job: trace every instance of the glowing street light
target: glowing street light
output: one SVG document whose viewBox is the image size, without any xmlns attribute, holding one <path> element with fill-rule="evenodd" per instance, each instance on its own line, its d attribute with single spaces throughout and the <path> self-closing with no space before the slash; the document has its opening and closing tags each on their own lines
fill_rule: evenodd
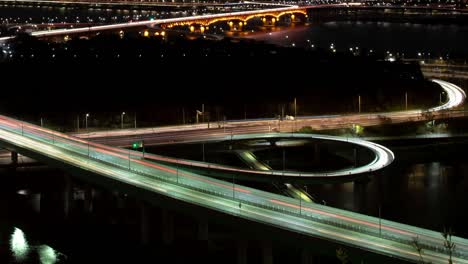
<svg viewBox="0 0 468 264">
<path fill-rule="evenodd" d="M 87 122 L 89 115 L 89 113 L 86 113 L 85 118 L 85 128 L 87 131 L 88 127 L 88 120 Z"/>
<path fill-rule="evenodd" d="M 200 115 L 204 114 L 200 111 L 198 110 L 196 110 L 196 122 L 198 125 L 199 121 L 199 115 Z"/>
<path fill-rule="evenodd" d="M 125 113 L 126 112 L 122 112 L 121 117 L 121 129 L 123 129 L 123 120 Z"/>
</svg>

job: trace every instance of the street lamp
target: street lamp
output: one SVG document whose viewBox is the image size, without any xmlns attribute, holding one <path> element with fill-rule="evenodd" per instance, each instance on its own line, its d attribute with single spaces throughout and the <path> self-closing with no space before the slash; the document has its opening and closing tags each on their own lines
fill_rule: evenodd
<svg viewBox="0 0 468 264">
<path fill-rule="evenodd" d="M 358 110 L 360 114 L 361 112 L 361 97 L 362 96 L 358 95 Z"/>
<path fill-rule="evenodd" d="M 85 128 L 87 131 L 88 127 L 88 120 L 87 122 L 89 115 L 89 113 L 86 113 L 85 118 Z"/>
<path fill-rule="evenodd" d="M 203 116 L 203 112 L 202 112 L 198 110 L 196 110 L 196 122 L 198 125 L 199 121 L 199 116 Z"/>
<path fill-rule="evenodd" d="M 295 97 L 294 99 L 294 118 L 296 118 L 297 114 L 297 102 Z"/>
<path fill-rule="evenodd" d="M 121 117 L 121 129 L 123 129 L 123 120 L 125 113 L 126 112 L 122 112 Z"/>
</svg>

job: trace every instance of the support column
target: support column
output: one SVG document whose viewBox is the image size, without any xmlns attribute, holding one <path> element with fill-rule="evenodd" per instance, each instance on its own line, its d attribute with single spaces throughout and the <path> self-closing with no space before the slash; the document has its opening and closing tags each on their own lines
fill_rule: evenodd
<svg viewBox="0 0 468 264">
<path fill-rule="evenodd" d="M 199 240 L 208 241 L 209 239 L 209 230 L 208 223 L 206 219 L 202 219 L 198 221 L 198 238 Z"/>
<path fill-rule="evenodd" d="M 314 264 L 313 257 L 310 253 L 308 249 L 304 248 L 301 251 L 301 264 Z"/>
<path fill-rule="evenodd" d="M 41 193 L 32 193 L 31 196 L 31 205 L 34 211 L 34 212 L 39 213 L 41 212 Z"/>
<path fill-rule="evenodd" d="M 148 205 L 142 202 L 140 206 L 140 240 L 141 244 L 145 245 L 149 244 L 150 238 L 150 209 Z"/>
<path fill-rule="evenodd" d="M 63 192 L 63 197 L 62 195 L 63 203 L 63 208 L 64 218 L 68 218 L 72 206 L 73 200 L 73 193 L 71 176 L 66 174 L 64 175 Z"/>
<path fill-rule="evenodd" d="M 12 151 L 11 154 L 11 160 L 13 165 L 17 165 L 18 161 L 18 153 L 14 151 Z"/>
<path fill-rule="evenodd" d="M 164 244 L 168 245 L 173 243 L 174 239 L 174 221 L 173 216 L 167 209 L 163 209 L 162 212 L 162 239 Z"/>
<path fill-rule="evenodd" d="M 121 209 L 125 208 L 125 200 L 122 193 L 116 190 L 114 190 L 113 193 L 115 200 L 116 204 L 116 208 L 120 210 Z"/>
<path fill-rule="evenodd" d="M 261 244 L 262 250 L 262 263 L 265 264 L 272 264 L 273 262 L 273 254 L 272 245 L 271 241 L 262 241 L 262 246 Z"/>
<path fill-rule="evenodd" d="M 90 187 L 91 186 L 87 186 L 85 187 L 84 200 L 84 211 L 87 213 L 91 214 L 93 211 L 93 201 L 95 196 L 95 192 L 94 188 Z"/>
<path fill-rule="evenodd" d="M 237 243 L 237 264 L 246 264 L 247 262 L 247 241 L 245 240 L 239 240 Z"/>
</svg>

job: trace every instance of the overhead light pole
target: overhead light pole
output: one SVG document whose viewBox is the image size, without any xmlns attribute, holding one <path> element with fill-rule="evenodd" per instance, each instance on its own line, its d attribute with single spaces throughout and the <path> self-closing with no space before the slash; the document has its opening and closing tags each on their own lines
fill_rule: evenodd
<svg viewBox="0 0 468 264">
<path fill-rule="evenodd" d="M 126 112 L 122 112 L 121 117 L 121 129 L 123 129 L 123 120 L 125 113 Z"/>
<path fill-rule="evenodd" d="M 358 110 L 360 114 L 361 112 L 361 97 L 362 96 L 358 95 Z"/>
<path fill-rule="evenodd" d="M 294 101 L 294 116 L 296 119 L 297 113 L 297 101 L 295 96 Z"/>
</svg>

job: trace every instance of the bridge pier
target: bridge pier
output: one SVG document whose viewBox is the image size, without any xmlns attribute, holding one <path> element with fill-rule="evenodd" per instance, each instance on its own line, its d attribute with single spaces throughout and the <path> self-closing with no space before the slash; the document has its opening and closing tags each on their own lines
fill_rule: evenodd
<svg viewBox="0 0 468 264">
<path fill-rule="evenodd" d="M 229 21 L 228 24 L 230 31 L 242 31 L 244 26 L 248 23 L 242 21 L 238 22 Z"/>
<path fill-rule="evenodd" d="M 265 264 L 273 264 L 273 257 L 272 242 L 268 240 L 266 240 L 261 242 L 262 252 L 262 263 Z"/>
<path fill-rule="evenodd" d="M 171 212 L 170 212 L 166 209 L 162 209 L 162 239 L 164 244 L 169 245 L 173 243 L 174 239 L 174 217 Z"/>
<path fill-rule="evenodd" d="M 12 151 L 11 154 L 11 159 L 12 165 L 16 166 L 18 162 L 18 153 L 14 151 Z"/>
<path fill-rule="evenodd" d="M 270 19 L 268 19 L 264 17 L 260 20 L 263 22 L 263 26 L 275 26 L 275 24 L 277 21 L 278 20 L 274 17 Z"/>
<path fill-rule="evenodd" d="M 41 193 L 34 193 L 32 194 L 31 195 L 31 204 L 32 208 L 35 213 L 41 213 Z"/>
<path fill-rule="evenodd" d="M 239 240 L 237 243 L 237 264 L 247 264 L 247 241 L 245 240 Z"/>
<path fill-rule="evenodd" d="M 198 221 L 198 240 L 207 241 L 209 240 L 209 228 L 208 223 L 206 219 L 202 219 Z"/>
<path fill-rule="evenodd" d="M 95 195 L 95 189 L 90 186 L 86 186 L 85 188 L 84 195 L 84 211 L 89 214 L 91 214 L 93 211 L 93 203 Z"/>
<path fill-rule="evenodd" d="M 68 218 L 70 212 L 72 208 L 73 200 L 73 188 L 72 183 L 71 176 L 67 174 L 65 174 L 63 180 L 63 190 L 62 194 L 63 204 L 63 212 L 64 218 Z"/>
<path fill-rule="evenodd" d="M 140 240 L 141 244 L 145 245 L 149 244 L 150 240 L 150 208 L 146 203 L 142 202 L 141 201 L 140 208 Z"/>
<path fill-rule="evenodd" d="M 314 262 L 313 255 L 310 253 L 308 248 L 303 248 L 301 251 L 301 264 L 313 264 Z"/>
<path fill-rule="evenodd" d="M 125 206 L 125 202 L 123 196 L 122 198 L 122 194 L 115 190 L 114 192 L 113 190 L 113 195 L 115 199 L 116 203 L 116 207 L 119 209 L 123 209 Z"/>
</svg>

